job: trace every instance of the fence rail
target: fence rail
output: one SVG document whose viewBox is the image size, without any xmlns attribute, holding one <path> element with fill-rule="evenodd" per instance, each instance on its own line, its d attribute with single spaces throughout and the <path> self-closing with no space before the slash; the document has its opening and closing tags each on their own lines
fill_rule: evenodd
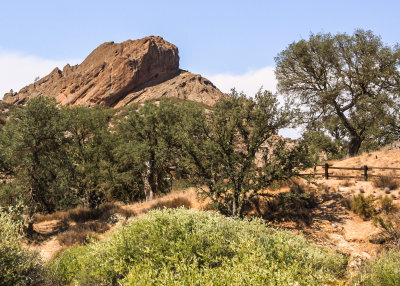
<svg viewBox="0 0 400 286">
<path fill-rule="evenodd" d="M 321 164 L 315 165 L 314 169 L 314 173 L 306 174 L 299 174 L 299 176 L 324 176 L 326 180 L 327 179 L 332 178 L 359 178 L 363 179 L 367 181 L 369 177 L 382 177 L 385 175 L 379 175 L 368 173 L 368 171 L 377 170 L 394 170 L 392 171 L 400 170 L 400 168 L 394 167 L 383 167 L 369 166 L 365 165 L 361 167 L 336 167 L 331 164 L 325 163 L 326 164 Z M 357 176 L 337 175 L 331 172 L 328 171 L 333 169 L 338 170 L 356 171 L 360 171 L 364 172 L 362 174 Z M 323 167 L 324 171 L 323 173 L 317 173 L 315 172 L 317 167 Z M 400 176 L 392 176 L 390 177 L 396 178 L 400 178 Z"/>
</svg>

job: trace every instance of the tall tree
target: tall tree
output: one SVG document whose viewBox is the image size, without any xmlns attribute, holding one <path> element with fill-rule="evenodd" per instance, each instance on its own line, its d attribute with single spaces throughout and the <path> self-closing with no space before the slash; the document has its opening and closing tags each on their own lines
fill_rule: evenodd
<svg viewBox="0 0 400 286">
<path fill-rule="evenodd" d="M 3 143 L 3 151 L 5 155 L 7 164 L 14 176 L 13 184 L 23 192 L 23 198 L 29 210 L 29 215 L 31 218 L 35 211 L 41 211 L 52 212 L 59 208 L 64 204 L 69 204 L 73 199 L 73 195 L 69 190 L 69 180 L 71 172 L 71 165 L 68 160 L 65 145 L 66 137 L 60 110 L 56 105 L 55 100 L 45 97 L 42 97 L 29 101 L 25 107 L 16 111 L 4 128 L 2 133 Z M 30 223 L 28 231 L 32 231 L 34 226 Z"/>
<path fill-rule="evenodd" d="M 62 109 L 69 146 L 68 151 L 69 160 L 73 163 L 74 169 L 74 178 L 71 182 L 71 187 L 76 188 L 78 194 L 84 204 L 94 208 L 107 199 L 112 199 L 110 193 L 113 183 L 113 156 L 112 151 L 114 147 L 113 136 L 109 129 L 111 120 L 114 114 L 114 110 L 100 106 L 89 108 L 81 106 L 71 106 Z"/>
<path fill-rule="evenodd" d="M 316 130 L 323 129 L 335 137 L 335 125 L 339 125 L 345 132 L 344 136 L 349 140 L 347 156 L 355 156 L 358 152 L 363 141 L 367 139 L 373 140 L 388 133 L 379 131 L 391 128 L 399 107 L 399 82 L 400 52 L 397 46 L 393 48 L 382 43 L 381 38 L 375 35 L 370 31 L 356 30 L 353 35 L 343 34 L 312 34 L 308 40 L 302 40 L 293 43 L 276 57 L 276 74 L 278 81 L 278 88 L 299 110 L 299 123 L 307 124 L 309 128 Z"/>
<path fill-rule="evenodd" d="M 182 123 L 182 143 L 185 156 L 192 164 L 195 176 L 200 179 L 199 184 L 207 187 L 200 188 L 202 194 L 211 199 L 221 212 L 227 215 L 242 216 L 245 205 L 254 197 L 266 195 L 262 190 L 270 186 L 278 180 L 287 178 L 295 174 L 300 165 L 298 153 L 299 145 L 287 148 L 285 142 L 276 136 L 279 130 L 290 123 L 290 113 L 285 109 L 279 107 L 276 96 L 267 91 L 259 92 L 254 99 L 248 97 L 233 90 L 229 97 L 223 98 L 209 111 L 197 108 L 194 104 L 187 104 Z"/>
<path fill-rule="evenodd" d="M 117 127 L 117 135 L 120 141 L 115 151 L 120 165 L 120 177 L 125 177 L 124 173 L 130 174 L 132 182 L 144 190 L 146 200 L 150 200 L 156 194 L 167 192 L 171 189 L 172 169 L 176 166 L 178 157 L 179 147 L 177 137 L 178 129 L 177 124 L 180 120 L 181 113 L 177 112 L 178 107 L 171 100 L 162 100 L 158 103 L 147 102 L 142 106 L 132 106 L 122 115 Z M 139 185 L 136 179 L 140 172 L 142 179 Z"/>
</svg>

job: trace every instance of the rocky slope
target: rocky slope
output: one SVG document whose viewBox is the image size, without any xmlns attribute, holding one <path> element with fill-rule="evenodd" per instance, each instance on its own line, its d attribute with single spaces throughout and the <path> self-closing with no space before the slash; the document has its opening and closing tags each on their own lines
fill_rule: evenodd
<svg viewBox="0 0 400 286">
<path fill-rule="evenodd" d="M 50 74 L 30 85 L 23 88 L 17 93 L 11 93 L 5 94 L 3 99 L 4 103 L 23 104 L 28 100 L 40 96 L 48 96 L 56 98 L 62 105 L 72 105 L 79 104 L 87 106 L 98 104 L 116 107 L 124 106 L 133 102 L 138 102 L 165 97 L 174 97 L 196 101 L 209 105 L 213 105 L 217 99 L 223 95 L 211 82 L 200 76 L 179 69 L 179 61 L 178 48 L 160 37 L 153 36 L 133 41 L 129 40 L 119 44 L 112 42 L 104 43 L 97 48 L 79 65 L 74 66 L 66 65 L 62 70 L 55 68 Z"/>
</svg>

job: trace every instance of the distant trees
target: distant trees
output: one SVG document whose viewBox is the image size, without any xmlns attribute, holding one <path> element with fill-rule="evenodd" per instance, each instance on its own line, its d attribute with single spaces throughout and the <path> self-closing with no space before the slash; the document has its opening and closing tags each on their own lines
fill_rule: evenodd
<svg viewBox="0 0 400 286">
<path fill-rule="evenodd" d="M 276 57 L 276 74 L 278 81 L 278 88 L 293 104 L 299 111 L 299 123 L 306 124 L 309 129 L 314 131 L 323 130 L 336 139 L 348 138 L 347 156 L 355 156 L 364 141 L 386 143 L 393 139 L 389 132 L 397 125 L 396 120 L 399 109 L 399 99 L 398 95 L 400 80 L 399 74 L 400 60 L 400 52 L 397 46 L 393 48 L 383 44 L 381 39 L 370 31 L 358 30 L 352 35 L 344 34 L 312 34 L 308 40 L 302 40 L 291 44 Z"/>
<path fill-rule="evenodd" d="M 283 140 L 276 137 L 278 131 L 289 124 L 292 114 L 286 109 L 280 108 L 275 95 L 267 91 L 257 93 L 254 99 L 233 90 L 230 96 L 222 99 L 206 114 L 204 109 L 200 109 L 194 104 L 187 104 L 182 123 L 183 138 L 182 143 L 185 156 L 193 166 L 193 175 L 199 179 L 199 185 L 206 185 L 201 188 L 201 193 L 210 199 L 223 214 L 237 216 L 242 216 L 244 207 L 252 198 L 268 194 L 262 192 L 265 188 L 270 187 L 279 180 L 287 179 L 295 173 L 301 165 L 300 144 L 288 148 Z"/>
<path fill-rule="evenodd" d="M 112 200 L 133 201 L 142 199 L 151 200 L 153 196 L 170 191 L 174 178 L 189 178 L 200 187 L 204 195 L 210 198 L 223 214 L 243 216 L 243 207 L 254 197 L 262 195 L 261 190 L 272 185 L 275 181 L 287 178 L 295 174 L 301 164 L 301 144 L 295 144 L 290 148 L 276 136 L 279 129 L 288 125 L 292 116 L 287 108 L 280 108 L 275 96 L 269 92 L 259 92 L 253 99 L 233 91 L 230 95 L 220 100 L 215 107 L 206 109 L 198 103 L 163 100 L 159 102 L 148 102 L 143 105 L 133 105 L 115 115 L 115 110 L 101 107 L 88 108 L 80 106 L 70 107 L 57 106 L 53 99 L 42 97 L 29 101 L 26 106 L 16 111 L 0 133 L 0 162 L 3 170 L 8 170 L 14 179 L 0 189 L 0 204 L 13 204 L 22 199 L 28 208 L 30 217 L 37 211 L 48 212 L 80 205 L 95 207 L 104 202 Z"/>
</svg>

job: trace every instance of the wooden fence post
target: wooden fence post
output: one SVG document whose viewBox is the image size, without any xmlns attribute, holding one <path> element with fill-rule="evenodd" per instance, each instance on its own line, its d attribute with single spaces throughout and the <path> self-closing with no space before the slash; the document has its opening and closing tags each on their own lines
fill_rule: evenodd
<svg viewBox="0 0 400 286">
<path fill-rule="evenodd" d="M 329 164 L 327 163 L 325 163 L 325 179 L 328 179 L 329 177 L 328 168 L 329 170 Z"/>
<path fill-rule="evenodd" d="M 368 181 L 368 166 L 366 165 L 363 166 L 364 174 L 364 180 L 367 181 Z"/>
</svg>

